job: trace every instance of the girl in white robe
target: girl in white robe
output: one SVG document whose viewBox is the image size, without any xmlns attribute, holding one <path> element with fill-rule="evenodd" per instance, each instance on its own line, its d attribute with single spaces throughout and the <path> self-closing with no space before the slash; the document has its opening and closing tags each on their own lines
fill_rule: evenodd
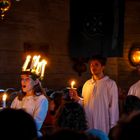
<svg viewBox="0 0 140 140">
<path fill-rule="evenodd" d="M 22 109 L 26 111 L 28 113 L 34 118 L 38 132 L 39 137 L 40 136 L 42 135 L 40 131 L 41 128 L 47 114 L 48 108 L 48 101 L 44 94 L 42 89 L 41 86 L 40 82 L 36 75 L 35 75 L 31 73 L 26 71 L 27 72 L 22 72 L 21 77 L 22 94 L 21 92 L 13 101 L 11 105 L 11 108 L 18 109 Z"/>
</svg>

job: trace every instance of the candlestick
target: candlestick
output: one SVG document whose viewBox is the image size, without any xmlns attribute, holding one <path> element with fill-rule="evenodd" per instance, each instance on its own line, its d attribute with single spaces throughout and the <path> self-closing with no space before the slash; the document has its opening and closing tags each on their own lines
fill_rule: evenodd
<svg viewBox="0 0 140 140">
<path fill-rule="evenodd" d="M 5 108 L 6 108 L 6 104 L 7 94 L 3 94 L 2 99 L 2 107 Z"/>
</svg>

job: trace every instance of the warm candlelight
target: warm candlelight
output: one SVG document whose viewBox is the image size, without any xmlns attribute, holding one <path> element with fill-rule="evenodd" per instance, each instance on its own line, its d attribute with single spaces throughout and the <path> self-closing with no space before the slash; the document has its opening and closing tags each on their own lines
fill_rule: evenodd
<svg viewBox="0 0 140 140">
<path fill-rule="evenodd" d="M 6 104 L 7 94 L 3 94 L 2 99 L 3 104 L 2 105 L 3 108 L 6 108 Z"/>
<path fill-rule="evenodd" d="M 135 63 L 140 63 L 140 51 L 135 51 L 133 54 L 132 59 L 134 62 Z"/>
<path fill-rule="evenodd" d="M 71 83 L 71 88 L 74 89 L 75 82 L 74 79 Z"/>
<path fill-rule="evenodd" d="M 44 77 L 45 67 L 45 66 L 47 63 L 47 61 L 43 60 L 42 61 L 42 66 L 41 73 L 41 77 Z"/>
<path fill-rule="evenodd" d="M 22 68 L 22 71 L 29 71 L 34 74 L 36 74 L 39 78 L 43 79 L 45 71 L 45 67 L 47 63 L 47 61 L 45 59 L 41 60 L 40 59 L 41 56 L 39 55 L 34 55 L 31 60 L 31 56 L 29 54 L 26 58 L 25 62 Z M 27 65 L 31 64 L 30 65 L 30 66 Z M 29 68 L 29 69 L 26 68 L 30 67 Z"/>
<path fill-rule="evenodd" d="M 22 71 L 26 71 L 28 65 L 30 61 L 31 57 L 29 54 L 26 58 L 25 62 L 22 68 L 24 70 Z"/>
<path fill-rule="evenodd" d="M 37 56 L 33 66 L 35 69 L 36 67 L 39 62 L 40 56 L 41 55 Z"/>
<path fill-rule="evenodd" d="M 39 63 L 40 55 L 38 56 L 35 55 L 32 60 L 31 67 L 29 68 L 33 70 L 31 71 L 34 71 L 38 64 Z"/>
<path fill-rule="evenodd" d="M 35 72 L 38 76 L 39 75 L 41 71 L 41 67 L 42 63 L 40 62 L 39 61 L 36 69 Z"/>
</svg>

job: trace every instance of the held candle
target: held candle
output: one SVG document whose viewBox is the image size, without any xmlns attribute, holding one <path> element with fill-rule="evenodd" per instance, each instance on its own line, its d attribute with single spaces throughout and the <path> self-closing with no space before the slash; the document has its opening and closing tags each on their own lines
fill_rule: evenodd
<svg viewBox="0 0 140 140">
<path fill-rule="evenodd" d="M 5 108 L 6 108 L 6 104 L 7 94 L 3 94 L 2 99 L 2 107 Z"/>
<path fill-rule="evenodd" d="M 75 81 L 72 81 L 71 84 L 71 88 L 74 89 Z"/>
</svg>

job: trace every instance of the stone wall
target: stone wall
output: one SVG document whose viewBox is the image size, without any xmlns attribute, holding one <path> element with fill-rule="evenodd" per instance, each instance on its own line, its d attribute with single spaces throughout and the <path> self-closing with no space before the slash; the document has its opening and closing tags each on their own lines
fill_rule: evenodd
<svg viewBox="0 0 140 140">
<path fill-rule="evenodd" d="M 45 78 L 43 82 L 44 87 L 56 89 L 60 89 L 69 86 L 70 79 L 75 79 L 77 82 L 77 87 L 82 86 L 85 81 L 91 76 L 88 70 L 80 76 L 73 70 L 73 63 L 69 56 L 68 46 L 69 32 L 70 28 L 69 21 L 69 0 L 22 0 L 18 2 L 14 1 L 9 12 L 5 16 L 4 20 L 0 20 L 0 39 L 1 37 L 0 46 L 0 87 L 5 89 L 11 87 L 20 88 L 20 77 L 19 73 L 25 58 L 25 50 L 24 48 L 26 43 L 32 46 L 32 48 L 38 48 L 43 45 L 43 46 L 47 46 L 46 51 L 44 48 L 43 52 L 46 56 L 48 60 L 48 65 L 47 65 Z M 124 53 L 123 57 L 118 58 L 114 57 L 109 58 L 107 64 L 106 73 L 112 78 L 117 81 L 119 87 L 126 90 L 132 82 L 133 83 L 139 76 L 130 76 L 131 72 L 135 69 L 129 64 L 128 59 L 128 53 L 129 49 L 134 42 L 139 42 L 140 38 L 140 27 L 139 29 L 140 21 L 140 15 L 139 17 L 140 9 L 140 2 L 135 0 L 127 0 L 125 6 L 125 22 Z"/>
<path fill-rule="evenodd" d="M 140 1 L 136 0 L 126 0 L 125 7 L 125 26 L 124 33 L 124 51 L 123 58 L 118 58 L 118 80 L 119 86 L 127 92 L 127 91 L 131 85 L 135 82 L 140 79 L 140 74 L 139 76 L 138 72 L 135 67 L 131 66 L 128 59 L 128 55 L 130 47 L 134 44 L 139 44 L 140 46 L 140 27 L 139 29 L 140 21 Z"/>
<path fill-rule="evenodd" d="M 20 88 L 20 76 L 19 74 L 23 63 L 25 58 L 24 51 L 25 44 L 29 44 L 33 48 L 39 48 L 42 44 L 47 46 L 46 51 L 44 48 L 43 52 L 46 56 L 48 60 L 48 65 L 46 69 L 46 74 L 45 78 L 43 82 L 44 87 L 59 89 L 68 86 L 71 79 L 77 79 L 77 86 L 81 85 L 87 79 L 87 74 L 85 74 L 80 77 L 78 75 L 73 69 L 72 66 L 73 64 L 69 56 L 68 48 L 69 26 L 69 0 L 29 0 L 22 0 L 18 2 L 13 2 L 11 8 L 7 14 L 5 15 L 4 19 L 0 21 L 0 39 L 1 37 L 0 46 L 0 88 L 4 88 L 13 87 Z"/>
</svg>

